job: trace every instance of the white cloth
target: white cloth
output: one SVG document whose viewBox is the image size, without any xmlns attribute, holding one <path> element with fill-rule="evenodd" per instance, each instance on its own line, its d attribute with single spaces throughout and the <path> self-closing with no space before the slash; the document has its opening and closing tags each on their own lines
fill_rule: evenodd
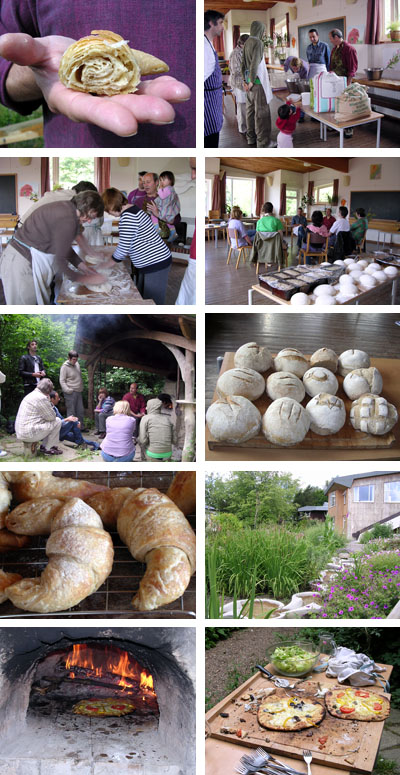
<svg viewBox="0 0 400 775">
<path fill-rule="evenodd" d="M 284 133 L 280 131 L 277 136 L 277 147 L 280 148 L 293 148 L 293 135 L 289 135 Z"/>
<path fill-rule="evenodd" d="M 331 228 L 329 234 L 333 234 L 337 233 L 341 231 L 346 232 L 350 231 L 350 224 L 348 220 L 340 217 L 334 223 Z"/>
<path fill-rule="evenodd" d="M 310 79 L 322 72 L 327 72 L 327 69 L 325 64 L 317 63 L 311 63 L 309 67 L 309 72 L 308 77 L 309 81 Z"/>
<path fill-rule="evenodd" d="M 238 88 L 233 88 L 232 90 L 235 97 L 237 103 L 239 104 L 244 103 L 245 105 L 246 101 L 246 93 L 245 91 Z"/>
<path fill-rule="evenodd" d="M 192 305 L 196 304 L 196 259 L 189 258 L 187 267 L 180 288 L 178 296 L 174 305 Z"/>
<path fill-rule="evenodd" d="M 239 132 L 244 134 L 247 130 L 246 105 L 246 102 L 243 103 L 238 101 L 237 106 L 237 111 L 236 115 L 237 119 L 238 129 Z"/>
<path fill-rule="evenodd" d="M 205 35 L 204 38 L 204 82 L 211 76 L 214 71 L 216 64 L 214 52 L 214 48 L 212 44 Z"/>
<path fill-rule="evenodd" d="M 269 79 L 268 73 L 265 62 L 264 57 L 263 57 L 258 66 L 257 71 L 257 75 L 263 88 L 265 94 L 267 105 L 271 102 L 273 98 L 273 94 Z"/>
<path fill-rule="evenodd" d="M 329 659 L 326 674 L 329 677 L 336 677 L 339 683 L 348 680 L 351 686 L 363 686 L 375 684 L 375 672 L 382 672 L 385 668 L 378 667 L 373 660 L 364 654 L 360 653 L 358 654 L 354 651 L 345 647 L 340 647 L 336 649 L 333 657 Z"/>
<path fill-rule="evenodd" d="M 51 283 L 57 274 L 57 284 L 60 285 L 60 277 L 62 269 L 61 262 L 57 266 L 57 259 L 55 254 L 48 254 L 31 247 L 33 281 L 34 285 L 37 303 L 39 305 L 49 305 L 51 298 Z"/>
</svg>

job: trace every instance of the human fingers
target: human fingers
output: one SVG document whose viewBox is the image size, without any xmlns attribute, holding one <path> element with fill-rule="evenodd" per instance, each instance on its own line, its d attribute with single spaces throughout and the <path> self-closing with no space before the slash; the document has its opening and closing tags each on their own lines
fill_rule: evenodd
<svg viewBox="0 0 400 775">
<path fill-rule="evenodd" d="M 191 96 L 191 89 L 183 83 L 169 76 L 161 76 L 152 80 L 141 82 L 137 92 L 140 94 L 147 95 L 161 98 L 169 102 L 180 102 L 189 100 Z"/>
<path fill-rule="evenodd" d="M 46 52 L 46 48 L 40 41 L 40 39 L 33 39 L 30 35 L 22 33 L 7 33 L 0 37 L 0 55 L 5 59 L 21 66 L 30 66 L 40 64 L 45 56 Z"/>
<path fill-rule="evenodd" d="M 162 125 L 172 123 L 175 118 L 175 112 L 172 106 L 164 99 L 157 96 L 152 96 L 133 94 L 128 95 L 117 95 L 110 98 L 113 104 L 131 111 L 136 120 L 140 124 L 145 123 L 158 124 Z"/>
<path fill-rule="evenodd" d="M 114 102 L 114 98 L 100 97 L 68 89 L 58 81 L 52 85 L 48 100 L 51 110 L 62 114 L 76 122 L 88 122 L 121 136 L 128 136 L 136 134 L 138 129 L 138 123 L 135 116 L 128 106 Z"/>
</svg>

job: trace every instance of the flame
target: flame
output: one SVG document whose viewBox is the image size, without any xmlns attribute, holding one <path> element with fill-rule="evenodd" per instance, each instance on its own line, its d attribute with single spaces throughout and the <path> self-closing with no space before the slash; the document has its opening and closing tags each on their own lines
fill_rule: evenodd
<svg viewBox="0 0 400 775">
<path fill-rule="evenodd" d="M 147 674 L 144 670 L 141 672 L 140 681 L 140 688 L 145 689 L 149 689 L 153 690 L 154 687 L 153 680 L 152 676 Z"/>
<path fill-rule="evenodd" d="M 72 668 L 81 667 L 91 671 L 93 677 L 104 677 L 108 672 L 119 677 L 118 686 L 128 689 L 138 684 L 142 690 L 154 694 L 153 678 L 125 651 L 115 646 L 98 648 L 78 643 L 73 645 L 72 650 L 67 656 L 65 665 L 70 671 L 69 678 L 73 679 L 77 677 L 76 672 Z"/>
</svg>

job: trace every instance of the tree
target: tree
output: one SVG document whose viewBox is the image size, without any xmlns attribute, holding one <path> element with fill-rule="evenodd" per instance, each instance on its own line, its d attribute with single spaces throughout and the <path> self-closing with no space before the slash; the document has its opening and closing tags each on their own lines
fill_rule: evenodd
<svg viewBox="0 0 400 775">
<path fill-rule="evenodd" d="M 210 473 L 206 478 L 206 503 L 217 510 L 234 514 L 243 522 L 255 528 L 261 523 L 267 521 L 280 522 L 293 517 L 296 511 L 294 503 L 294 495 L 298 488 L 299 483 L 289 474 L 277 472 L 253 472 L 242 471 L 231 473 L 228 477 L 222 478 Z"/>
<path fill-rule="evenodd" d="M 298 506 L 298 507 L 309 506 L 323 506 L 326 501 L 326 497 L 324 492 L 321 488 L 309 485 L 305 488 L 300 490 L 295 494 L 294 499 Z"/>
<path fill-rule="evenodd" d="M 94 183 L 94 161 L 93 157 L 61 157 L 59 164 L 59 182 L 62 187 L 69 189 L 82 180 L 89 181 Z"/>
<path fill-rule="evenodd" d="M 213 508 L 217 511 L 228 511 L 228 505 L 230 502 L 230 498 L 228 493 L 229 483 L 222 478 L 214 474 L 206 474 L 205 489 L 205 497 L 206 505 Z"/>
</svg>

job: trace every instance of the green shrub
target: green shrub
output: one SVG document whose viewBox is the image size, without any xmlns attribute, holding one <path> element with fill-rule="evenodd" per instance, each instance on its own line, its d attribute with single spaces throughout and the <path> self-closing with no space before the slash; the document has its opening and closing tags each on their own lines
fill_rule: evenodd
<svg viewBox="0 0 400 775">
<path fill-rule="evenodd" d="M 381 538 L 391 538 L 393 535 L 393 530 L 391 526 L 386 524 L 376 524 L 372 529 L 363 533 L 359 539 L 360 544 L 365 544 L 376 539 Z"/>
<path fill-rule="evenodd" d="M 224 640 L 229 638 L 234 631 L 241 629 L 237 627 L 205 627 L 205 646 L 206 650 L 210 649 L 217 645 L 220 640 Z"/>
</svg>

